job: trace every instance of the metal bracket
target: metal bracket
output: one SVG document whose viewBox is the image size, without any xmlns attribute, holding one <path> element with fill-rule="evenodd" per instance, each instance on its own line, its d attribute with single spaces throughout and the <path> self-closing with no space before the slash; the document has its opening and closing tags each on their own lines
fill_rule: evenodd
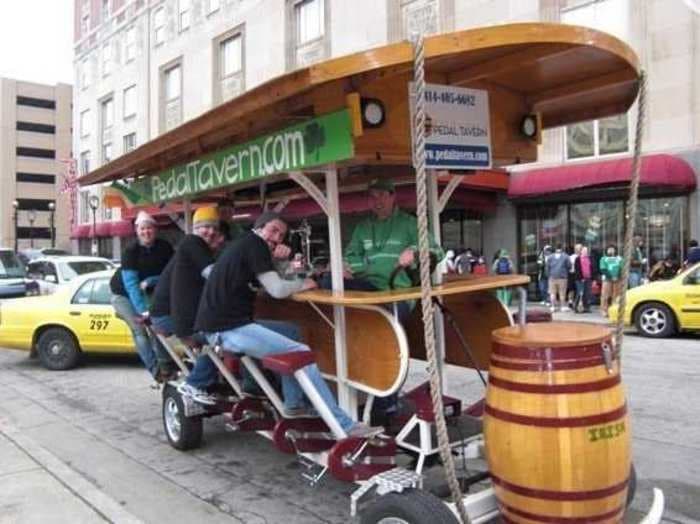
<svg viewBox="0 0 700 524">
<path fill-rule="evenodd" d="M 181 395 L 182 400 L 184 408 L 184 413 L 186 417 L 191 417 L 200 416 L 206 414 L 207 410 L 200 404 L 196 402 L 191 398 L 189 396 Z"/>
<path fill-rule="evenodd" d="M 324 213 L 328 216 L 330 215 L 329 211 L 328 200 L 321 190 L 316 185 L 315 183 L 301 172 L 297 171 L 288 172 L 288 177 L 302 187 L 315 202 L 320 206 Z"/>
<path fill-rule="evenodd" d="M 605 364 L 608 374 L 612 374 L 614 370 L 613 367 L 613 361 L 614 359 L 613 350 L 610 344 L 604 342 L 602 345 L 602 351 Z"/>
<path fill-rule="evenodd" d="M 453 174 L 449 181 L 447 185 L 440 195 L 438 200 L 437 207 L 438 214 L 441 214 L 444 210 L 450 199 L 457 187 L 461 184 L 464 175 L 455 175 Z"/>
<path fill-rule="evenodd" d="M 405 489 L 422 489 L 423 483 L 423 476 L 409 470 L 401 468 L 395 468 L 390 470 L 380 473 L 367 480 L 363 485 L 352 493 L 351 498 L 351 516 L 355 517 L 357 513 L 357 505 L 360 499 L 370 491 L 376 487 L 376 493 L 380 496 L 393 492 L 401 493 Z"/>
</svg>

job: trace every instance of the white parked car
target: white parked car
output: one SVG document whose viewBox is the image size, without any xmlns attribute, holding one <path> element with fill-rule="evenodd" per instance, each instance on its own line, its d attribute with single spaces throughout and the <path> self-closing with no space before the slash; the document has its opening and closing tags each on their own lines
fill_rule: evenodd
<svg viewBox="0 0 700 524">
<path fill-rule="evenodd" d="M 27 264 L 27 294 L 46 295 L 53 293 L 57 286 L 69 282 L 80 275 L 107 270 L 114 269 L 114 265 L 110 260 L 98 257 L 82 256 L 57 256 L 35 259 Z"/>
</svg>

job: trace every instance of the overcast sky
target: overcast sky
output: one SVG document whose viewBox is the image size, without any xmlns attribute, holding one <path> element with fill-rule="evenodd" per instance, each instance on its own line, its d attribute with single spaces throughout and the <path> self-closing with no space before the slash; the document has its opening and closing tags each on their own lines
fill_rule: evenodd
<svg viewBox="0 0 700 524">
<path fill-rule="evenodd" d="M 21 80 L 50 84 L 61 82 L 73 84 L 72 58 L 73 54 L 73 0 L 0 0 L 0 76 Z"/>
</svg>

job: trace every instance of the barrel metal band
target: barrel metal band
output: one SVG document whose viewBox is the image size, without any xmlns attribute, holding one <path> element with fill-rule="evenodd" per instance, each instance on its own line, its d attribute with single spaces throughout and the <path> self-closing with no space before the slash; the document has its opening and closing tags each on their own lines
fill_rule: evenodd
<svg viewBox="0 0 700 524">
<path fill-rule="evenodd" d="M 492 352 L 494 354 L 510 358 L 552 362 L 563 360 L 574 360 L 602 354 L 602 344 L 605 342 L 610 343 L 609 339 L 599 343 L 576 346 L 554 347 L 531 347 L 513 346 L 494 342 Z"/>
<path fill-rule="evenodd" d="M 562 491 L 538 489 L 531 488 L 508 482 L 491 473 L 492 482 L 501 488 L 511 492 L 517 495 L 533 498 L 548 500 L 563 501 L 583 501 L 596 500 L 612 496 L 621 492 L 627 487 L 628 482 L 628 478 L 617 484 L 605 488 L 594 490 L 566 491 Z"/>
<path fill-rule="evenodd" d="M 507 390 L 528 393 L 554 394 L 575 393 L 581 393 L 603 391 L 611 388 L 620 384 L 621 380 L 619 375 L 615 375 L 598 381 L 568 384 L 535 384 L 509 381 L 496 377 L 491 374 L 489 377 L 489 383 L 496 387 Z"/>
<path fill-rule="evenodd" d="M 616 421 L 624 417 L 627 413 L 627 407 L 625 403 L 618 409 L 608 412 L 593 415 L 578 417 L 536 417 L 516 414 L 501 410 L 493 407 L 487 403 L 485 407 L 485 413 L 490 416 L 507 422 L 537 427 L 558 428 L 568 428 L 592 426 L 604 424 Z"/>
<path fill-rule="evenodd" d="M 527 512 L 504 504 L 500 504 L 502 508 L 514 515 L 541 523 L 583 524 L 590 522 L 598 522 L 608 520 L 622 514 L 623 510 L 622 505 L 613 510 L 602 514 L 583 517 L 574 517 L 552 516 Z M 510 520 L 504 519 L 504 522 L 510 522 Z"/>
<path fill-rule="evenodd" d="M 496 366 L 505 369 L 519 371 L 530 371 L 541 372 L 567 370 L 592 368 L 606 364 L 604 358 L 600 356 L 564 361 L 553 361 L 546 362 L 542 361 L 536 362 L 515 362 L 502 360 L 492 355 L 490 362 L 491 366 Z"/>
</svg>

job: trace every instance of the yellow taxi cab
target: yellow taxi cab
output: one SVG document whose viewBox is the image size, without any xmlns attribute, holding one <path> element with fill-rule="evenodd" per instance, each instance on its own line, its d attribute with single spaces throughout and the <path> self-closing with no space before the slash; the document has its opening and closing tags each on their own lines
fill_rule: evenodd
<svg viewBox="0 0 700 524">
<path fill-rule="evenodd" d="M 116 317 L 110 302 L 111 292 L 108 284 L 114 270 L 85 274 L 58 288 L 54 294 L 46 296 L 35 296 L 2 301 L 0 305 L 0 347 L 25 350 L 37 355 L 42 365 L 51 370 L 65 370 L 75 367 L 83 353 L 101 352 L 106 353 L 135 353 L 132 337 L 126 324 Z"/>
<path fill-rule="evenodd" d="M 627 303 L 624 321 L 626 325 L 634 325 L 640 334 L 649 337 L 660 338 L 670 336 L 680 331 L 689 330 L 700 330 L 700 264 L 696 264 L 670 280 L 658 281 L 647 284 L 628 290 L 626 294 Z M 614 322 L 618 315 L 618 305 L 614 304 L 609 310 L 610 319 Z"/>
</svg>

